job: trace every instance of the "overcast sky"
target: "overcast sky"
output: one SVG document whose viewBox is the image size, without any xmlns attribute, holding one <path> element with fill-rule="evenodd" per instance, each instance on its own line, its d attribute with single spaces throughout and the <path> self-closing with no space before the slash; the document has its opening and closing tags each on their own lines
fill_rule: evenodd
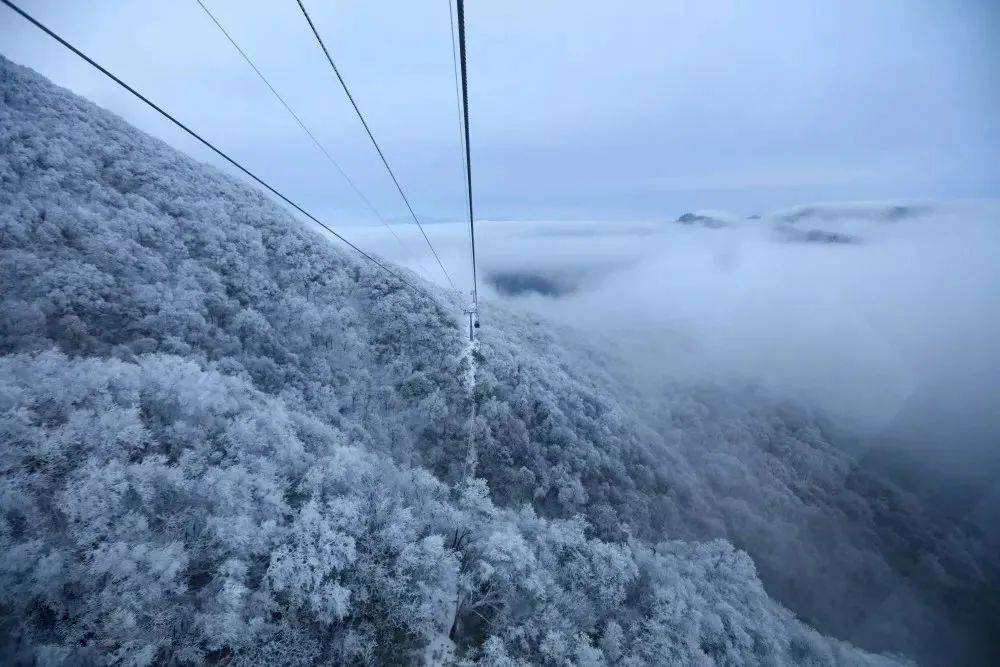
<svg viewBox="0 0 1000 667">
<path fill-rule="evenodd" d="M 689 209 L 720 208 L 749 213 L 815 200 L 966 198 L 1000 196 L 1000 3 L 984 0 L 880 0 L 723 2 L 470 0 L 467 10 L 476 202 L 482 216 L 495 219 L 545 217 L 600 219 L 671 217 Z M 342 223 L 372 221 L 364 207 L 192 0 L 94 1 L 20 0 L 24 8 L 307 206 Z M 458 217 L 463 209 L 458 124 L 447 0 L 400 1 L 312 0 L 306 3 L 418 212 L 433 217 Z M 386 217 L 400 217 L 405 212 L 293 1 L 204 0 Z M 210 155 L 6 8 L 0 8 L 0 51 L 202 159 Z"/>
</svg>

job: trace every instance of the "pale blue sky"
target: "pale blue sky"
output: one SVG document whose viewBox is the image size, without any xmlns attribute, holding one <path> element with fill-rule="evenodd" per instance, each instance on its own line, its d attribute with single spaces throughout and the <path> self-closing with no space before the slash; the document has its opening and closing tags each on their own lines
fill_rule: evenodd
<svg viewBox="0 0 1000 667">
<path fill-rule="evenodd" d="M 631 2 L 470 0 L 467 8 L 475 181 L 478 209 L 484 217 L 660 218 L 699 208 L 721 208 L 750 213 L 808 201 L 850 199 L 931 199 L 1000 196 L 1000 7 L 987 0 L 948 2 L 917 0 Z M 366 211 L 192 0 L 66 2 L 54 0 L 21 0 L 25 8 L 296 198 L 337 221 L 367 221 Z M 307 4 L 418 212 L 431 216 L 461 215 L 462 188 L 447 0 L 372 3 L 356 0 L 311 0 Z M 292 0 L 257 1 L 205 0 L 386 217 L 405 212 Z M 0 51 L 203 159 L 209 155 L 4 7 L 0 12 Z"/>
</svg>

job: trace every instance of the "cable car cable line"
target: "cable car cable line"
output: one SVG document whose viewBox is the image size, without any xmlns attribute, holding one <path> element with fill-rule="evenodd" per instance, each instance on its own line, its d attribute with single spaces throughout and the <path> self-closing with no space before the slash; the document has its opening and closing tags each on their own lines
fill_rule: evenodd
<svg viewBox="0 0 1000 667">
<path fill-rule="evenodd" d="M 202 0 L 195 0 L 199 6 L 247 63 L 280 103 L 328 160 L 333 165 L 350 187 L 366 206 L 387 229 L 391 233 L 405 253 L 409 254 L 409 251 L 399 236 L 369 200 L 356 185 L 341 166 L 326 148 L 317 138 L 258 68 L 254 62 L 235 40 L 212 12 L 208 8 Z"/>
<path fill-rule="evenodd" d="M 10 0 L 0 0 L 4 4 L 106 76 L 161 115 L 276 196 L 344 243 L 374 265 L 398 280 L 404 285 L 421 294 L 424 292 L 324 223 L 230 156 L 104 67 L 15 4 Z"/>
<path fill-rule="evenodd" d="M 458 129 L 463 176 L 465 169 L 465 146 L 462 121 L 463 116 L 462 111 L 461 92 L 458 65 L 458 59 L 456 43 L 457 39 L 455 28 L 454 15 L 452 0 L 446 0 L 449 10 L 449 20 L 450 20 L 452 59 L 455 88 L 455 93 Z M 468 197 L 468 192 L 463 181 L 463 190 Z"/>
<path fill-rule="evenodd" d="M 314 36 L 353 107 L 381 160 L 406 206 L 412 218 L 418 227 L 434 257 L 453 290 L 457 289 L 455 285 L 432 244 L 403 190 L 373 134 L 365 118 L 350 92 L 331 55 L 304 5 L 302 0 L 296 0 Z"/>
<path fill-rule="evenodd" d="M 469 134 L 469 115 L 465 26 L 464 9 L 464 0 L 457 0 L 457 16 L 459 39 L 464 129 L 465 146 L 465 164 L 467 180 L 469 224 L 471 241 L 472 259 L 473 301 L 472 307 L 475 313 L 476 320 L 475 325 L 479 327 L 478 312 L 478 296 L 474 218 L 471 164 L 471 151 Z"/>
<path fill-rule="evenodd" d="M 463 121 L 462 100 L 457 48 L 456 44 L 457 40 L 453 5 L 451 0 L 446 0 L 449 10 L 449 21 L 450 27 L 453 73 L 455 86 L 456 116 L 460 154 L 460 166 L 462 174 L 462 189 L 467 202 L 471 196 L 465 176 L 467 166 L 465 154 L 466 145 L 463 130 Z M 478 320 L 478 305 L 474 302 L 463 310 L 470 317 L 470 341 L 474 340 L 474 329 Z M 473 279 L 475 283 L 475 266 L 473 261 Z M 470 248 L 474 238 L 470 233 Z M 475 289 L 471 293 L 475 299 Z"/>
<path fill-rule="evenodd" d="M 457 37 L 455 27 L 454 11 L 452 6 L 453 0 L 446 0 L 449 10 L 453 72 L 454 78 L 456 107 L 457 113 L 456 117 L 460 152 L 460 158 L 463 181 L 462 188 L 466 200 L 471 196 L 466 184 L 465 173 L 466 169 L 465 146 L 465 140 L 463 132 L 463 122 L 462 101 L 457 49 L 456 45 Z M 470 235 L 470 245 L 474 240 Z"/>
</svg>

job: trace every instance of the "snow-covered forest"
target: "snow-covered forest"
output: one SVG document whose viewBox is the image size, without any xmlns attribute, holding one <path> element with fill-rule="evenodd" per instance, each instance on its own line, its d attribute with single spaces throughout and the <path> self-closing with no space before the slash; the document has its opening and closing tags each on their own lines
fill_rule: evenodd
<svg viewBox="0 0 1000 667">
<path fill-rule="evenodd" d="M 671 382 L 652 394 L 630 385 L 614 357 L 537 318 L 496 304 L 485 308 L 473 395 L 463 385 L 468 363 L 459 300 L 407 272 L 416 292 L 306 227 L 261 193 L 142 134 L 109 113 L 0 57 L 0 658 L 3 664 L 482 664 L 486 665 L 839 664 L 953 663 L 997 655 L 999 561 L 973 528 L 946 518 L 852 460 L 821 417 L 749 390 Z M 468 465 L 469 428 L 478 444 L 475 470 Z"/>
</svg>

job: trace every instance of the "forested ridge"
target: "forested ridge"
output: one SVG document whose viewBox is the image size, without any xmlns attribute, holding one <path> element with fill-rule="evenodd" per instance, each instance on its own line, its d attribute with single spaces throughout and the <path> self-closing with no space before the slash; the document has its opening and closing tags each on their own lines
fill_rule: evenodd
<svg viewBox="0 0 1000 667">
<path fill-rule="evenodd" d="M 473 396 L 463 384 L 467 360 L 459 300 L 410 274 L 413 290 L 300 223 L 261 193 L 142 134 L 111 114 L 0 57 L 0 356 L 0 661 L 11 664 L 405 664 L 448 661 L 464 664 L 876 664 L 904 662 L 903 650 L 917 647 L 919 660 L 982 659 L 988 634 L 997 630 L 996 561 L 970 529 L 934 516 L 914 498 L 861 470 L 834 442 L 820 417 L 749 391 L 665 384 L 654 396 L 630 386 L 610 355 L 574 339 L 574 334 L 494 304 L 485 308 Z M 474 479 L 466 466 L 470 426 L 479 447 Z"/>
</svg>

